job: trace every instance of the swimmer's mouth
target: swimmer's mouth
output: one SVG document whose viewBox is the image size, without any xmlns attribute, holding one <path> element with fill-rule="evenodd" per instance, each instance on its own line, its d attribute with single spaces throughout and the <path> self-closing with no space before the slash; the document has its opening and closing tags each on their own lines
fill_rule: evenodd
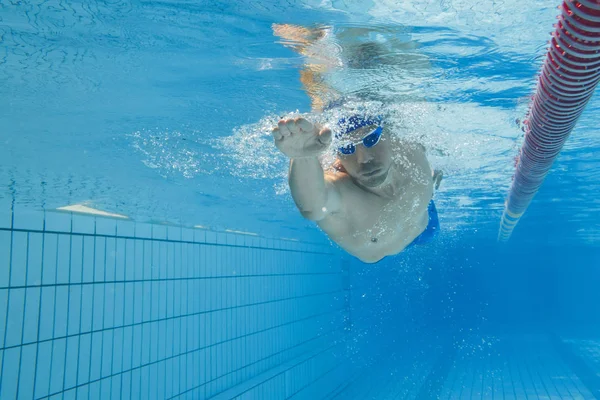
<svg viewBox="0 0 600 400">
<path fill-rule="evenodd" d="M 362 175 L 364 177 L 371 177 L 376 175 L 380 173 L 381 172 L 381 168 L 377 168 L 375 169 L 367 172 L 363 172 Z"/>
</svg>

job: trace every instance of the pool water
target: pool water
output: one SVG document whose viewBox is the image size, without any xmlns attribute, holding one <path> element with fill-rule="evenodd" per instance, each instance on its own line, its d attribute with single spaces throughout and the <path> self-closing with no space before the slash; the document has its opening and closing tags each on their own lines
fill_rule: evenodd
<svg viewBox="0 0 600 400">
<path fill-rule="evenodd" d="M 600 185 L 599 96 L 591 98 L 544 184 L 506 244 L 496 240 L 523 135 L 525 119 L 557 14 L 559 1 L 424 0 L 419 2 L 338 0 L 242 1 L 3 2 L 0 10 L 0 398 L 173 399 L 600 399 Z M 423 142 L 432 166 L 444 171 L 444 179 L 434 197 L 442 230 L 432 243 L 412 248 L 376 264 L 364 264 L 344 252 L 296 210 L 287 185 L 287 160 L 274 147 L 269 131 L 281 116 L 302 116 L 325 124 L 334 122 L 338 111 L 317 109 L 342 96 L 389 115 L 399 136 Z"/>
</svg>

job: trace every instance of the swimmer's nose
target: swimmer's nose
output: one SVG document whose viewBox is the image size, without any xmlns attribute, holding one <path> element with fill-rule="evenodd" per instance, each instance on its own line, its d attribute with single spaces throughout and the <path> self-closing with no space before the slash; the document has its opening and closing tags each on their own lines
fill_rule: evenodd
<svg viewBox="0 0 600 400">
<path fill-rule="evenodd" d="M 365 164 L 370 162 L 373 158 L 372 154 L 361 146 L 357 146 L 356 151 L 357 156 L 357 160 L 359 164 Z"/>
</svg>

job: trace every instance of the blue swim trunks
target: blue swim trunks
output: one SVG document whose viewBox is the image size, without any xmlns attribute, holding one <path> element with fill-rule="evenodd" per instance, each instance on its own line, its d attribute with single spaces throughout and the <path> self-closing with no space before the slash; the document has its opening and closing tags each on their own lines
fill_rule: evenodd
<svg viewBox="0 0 600 400">
<path fill-rule="evenodd" d="M 440 228 L 438 213 L 433 200 L 431 200 L 428 206 L 428 224 L 426 228 L 409 246 L 426 244 L 432 241 L 437 234 Z"/>
</svg>

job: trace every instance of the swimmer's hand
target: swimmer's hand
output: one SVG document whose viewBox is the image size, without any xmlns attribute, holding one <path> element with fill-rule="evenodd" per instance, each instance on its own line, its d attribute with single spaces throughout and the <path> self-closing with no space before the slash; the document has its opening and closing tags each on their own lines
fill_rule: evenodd
<svg viewBox="0 0 600 400">
<path fill-rule="evenodd" d="M 304 118 L 300 117 L 292 119 L 283 119 L 279 121 L 278 126 L 273 129 L 272 133 L 276 147 L 283 153 L 290 158 L 301 158 L 316 157 L 326 151 L 332 140 L 332 131 L 328 128 L 323 128 L 316 124 L 313 124 Z"/>
</svg>

